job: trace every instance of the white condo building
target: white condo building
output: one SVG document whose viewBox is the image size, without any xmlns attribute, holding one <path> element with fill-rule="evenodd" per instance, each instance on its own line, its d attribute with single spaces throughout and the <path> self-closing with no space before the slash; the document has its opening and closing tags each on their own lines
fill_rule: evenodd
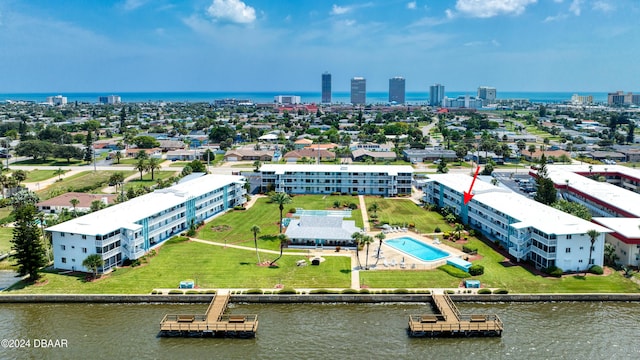
<svg viewBox="0 0 640 360">
<path fill-rule="evenodd" d="M 54 258 L 54 267 L 58 269 L 88 271 L 81 264 L 90 254 L 100 254 L 105 262 L 99 272 L 106 272 L 121 264 L 124 259 L 136 260 L 169 238 L 186 230 L 193 224 L 203 221 L 245 202 L 244 178 L 240 176 L 222 175 L 207 175 L 164 189 L 158 190 L 127 201 L 45 229 L 51 233 Z"/>
<path fill-rule="evenodd" d="M 475 181 L 472 200 L 466 206 L 463 201 L 463 193 L 469 189 L 473 178 L 462 174 L 444 174 L 442 175 L 429 175 L 429 179 L 424 188 L 426 202 L 449 208 L 462 219 L 462 222 L 480 231 L 492 241 L 497 240 L 516 260 L 529 260 L 538 268 L 556 266 L 566 271 L 583 271 L 593 265 L 603 266 L 605 234 L 612 231 L 606 228 L 537 202 L 521 195 L 481 181 Z M 586 234 L 590 230 L 595 230 L 600 233 L 593 245 L 591 257 L 592 264 L 588 264 L 591 244 L 590 237 Z"/>
<path fill-rule="evenodd" d="M 290 95 L 279 95 L 274 97 L 274 101 L 278 104 L 296 105 L 301 103 L 301 98 L 300 96 Z"/>
<path fill-rule="evenodd" d="M 53 96 L 47 97 L 46 102 L 47 104 L 55 106 L 60 106 L 65 105 L 69 102 L 68 101 L 67 97 L 60 95 L 55 95 L 57 96 Z"/>
<path fill-rule="evenodd" d="M 326 165 L 264 164 L 259 170 L 261 178 L 261 188 L 265 190 L 272 188 L 277 192 L 285 192 L 291 194 L 330 194 L 336 192 L 350 194 L 354 193 L 370 195 L 394 196 L 411 194 L 411 187 L 413 167 L 404 165 L 395 166 L 379 165 L 366 166 L 360 165 Z"/>
</svg>

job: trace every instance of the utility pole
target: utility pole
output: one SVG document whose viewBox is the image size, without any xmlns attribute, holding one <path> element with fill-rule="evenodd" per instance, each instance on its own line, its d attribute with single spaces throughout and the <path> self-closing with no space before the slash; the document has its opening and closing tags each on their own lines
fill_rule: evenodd
<svg viewBox="0 0 640 360">
<path fill-rule="evenodd" d="M 91 146 L 92 147 L 93 157 L 94 172 L 96 172 L 97 171 L 96 166 L 96 156 L 95 147 L 93 143 Z"/>
</svg>

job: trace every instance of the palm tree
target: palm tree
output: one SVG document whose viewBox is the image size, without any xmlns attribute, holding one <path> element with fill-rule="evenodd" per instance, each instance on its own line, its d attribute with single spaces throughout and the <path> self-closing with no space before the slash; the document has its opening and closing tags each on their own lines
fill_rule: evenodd
<svg viewBox="0 0 640 360">
<path fill-rule="evenodd" d="M 358 268 L 362 268 L 361 267 L 359 256 L 359 246 L 363 236 L 363 234 L 359 232 L 354 232 L 351 236 L 351 237 L 354 241 L 354 243 L 356 247 L 356 255 L 358 266 Z"/>
<path fill-rule="evenodd" d="M 151 180 L 154 180 L 154 171 L 161 168 L 160 163 L 160 162 L 158 158 L 152 157 L 147 160 L 147 170 L 150 170 L 151 172 Z"/>
<path fill-rule="evenodd" d="M 587 234 L 590 238 L 590 246 L 589 257 L 586 269 L 585 270 L 585 274 L 587 273 L 586 272 L 590 267 L 592 260 L 592 253 L 596 239 L 600 234 L 597 230 L 592 229 L 587 231 Z"/>
<path fill-rule="evenodd" d="M 254 243 L 256 251 L 256 254 L 258 259 L 258 263 L 260 263 L 260 259 L 257 242 L 257 234 L 261 232 L 261 228 L 259 226 L 255 225 L 253 225 L 250 229 L 250 230 L 253 234 L 254 238 Z"/>
<path fill-rule="evenodd" d="M 368 258 L 369 248 L 370 244 L 374 242 L 373 238 L 372 237 L 368 235 L 364 235 L 361 239 L 361 243 L 364 245 L 366 245 L 366 253 L 365 266 L 365 270 L 369 270 L 368 265 Z"/>
<path fill-rule="evenodd" d="M 283 192 L 278 192 L 273 194 L 270 198 L 271 202 L 278 204 L 280 213 L 279 229 L 279 233 L 282 234 L 282 224 L 284 205 L 292 202 L 291 198 L 287 193 Z"/>
<path fill-rule="evenodd" d="M 258 172 L 259 169 L 262 164 L 261 163 L 259 160 L 255 160 L 253 163 L 254 168 L 254 172 Z"/>
<path fill-rule="evenodd" d="M 146 169 L 147 171 L 147 161 L 144 159 L 139 159 L 136 164 L 134 168 L 140 172 L 140 179 L 142 182 L 143 178 L 143 173 Z"/>
<path fill-rule="evenodd" d="M 83 260 L 82 265 L 86 268 L 90 269 L 93 273 L 94 277 L 94 279 L 97 278 L 98 273 L 98 269 L 104 265 L 104 261 L 100 255 L 98 254 L 92 254 Z"/>
<path fill-rule="evenodd" d="M 376 262 L 375 264 L 376 266 L 380 258 L 381 247 L 384 239 L 386 238 L 386 235 L 382 232 L 381 232 L 377 234 L 376 233 L 375 238 L 379 239 L 379 246 L 377 251 Z"/>
<path fill-rule="evenodd" d="M 375 218 L 377 217 L 377 212 L 379 209 L 379 207 L 377 203 L 376 202 L 372 203 L 368 210 L 374 213 L 372 217 Z"/>
<path fill-rule="evenodd" d="M 62 168 L 58 168 L 58 169 L 54 171 L 54 175 L 56 175 L 60 178 L 58 179 L 61 180 L 61 175 L 62 175 L 67 171 L 65 170 L 60 169 Z"/>
<path fill-rule="evenodd" d="M 74 217 L 76 214 L 76 207 L 79 203 L 80 201 L 76 198 L 72 198 L 70 201 L 70 202 L 73 207 Z"/>
<path fill-rule="evenodd" d="M 115 157 L 118 165 L 119 163 L 120 165 L 120 160 L 122 157 L 122 152 L 120 151 L 116 151 L 115 153 Z"/>
<path fill-rule="evenodd" d="M 457 234 L 457 239 L 460 239 L 461 235 L 461 233 L 464 229 L 464 226 L 462 224 L 458 223 L 456 223 L 454 229 L 454 230 Z"/>
<path fill-rule="evenodd" d="M 278 238 L 280 242 L 280 253 L 278 257 L 270 263 L 270 266 L 274 265 L 283 255 L 283 249 L 288 240 L 288 238 L 286 234 L 280 234 L 279 233 Z"/>
</svg>

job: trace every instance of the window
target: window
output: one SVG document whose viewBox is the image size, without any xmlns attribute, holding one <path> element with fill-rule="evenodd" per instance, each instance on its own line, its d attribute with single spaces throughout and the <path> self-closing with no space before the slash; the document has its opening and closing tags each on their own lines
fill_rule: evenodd
<svg viewBox="0 0 640 360">
<path fill-rule="evenodd" d="M 63 232 L 61 232 L 60 235 L 61 237 L 65 237 L 65 233 Z"/>
<path fill-rule="evenodd" d="M 564 252 L 569 253 L 571 252 L 571 248 L 566 248 L 566 251 Z"/>
<path fill-rule="evenodd" d="M 87 248 L 84 248 L 83 246 L 82 251 L 83 253 L 87 253 Z"/>
<path fill-rule="evenodd" d="M 572 239 L 572 235 L 566 235 L 566 239 Z"/>
<path fill-rule="evenodd" d="M 61 260 L 62 263 L 66 263 L 67 261 L 65 257 L 62 257 Z"/>
<path fill-rule="evenodd" d="M 82 239 L 86 239 L 87 238 L 86 235 L 82 235 Z"/>
<path fill-rule="evenodd" d="M 66 250 L 66 246 L 65 245 L 61 245 L 61 250 Z"/>
</svg>

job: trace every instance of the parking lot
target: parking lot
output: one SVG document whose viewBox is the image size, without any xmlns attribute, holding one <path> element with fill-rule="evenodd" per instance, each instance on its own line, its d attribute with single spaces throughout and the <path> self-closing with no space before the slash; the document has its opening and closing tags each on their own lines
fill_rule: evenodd
<svg viewBox="0 0 640 360">
<path fill-rule="evenodd" d="M 524 195 L 528 193 L 533 194 L 535 190 L 535 180 L 528 173 L 523 171 L 518 173 L 512 172 L 494 172 L 493 176 L 504 185 L 513 191 Z M 528 181 L 528 191 L 521 190 L 521 187 L 524 181 Z"/>
</svg>

